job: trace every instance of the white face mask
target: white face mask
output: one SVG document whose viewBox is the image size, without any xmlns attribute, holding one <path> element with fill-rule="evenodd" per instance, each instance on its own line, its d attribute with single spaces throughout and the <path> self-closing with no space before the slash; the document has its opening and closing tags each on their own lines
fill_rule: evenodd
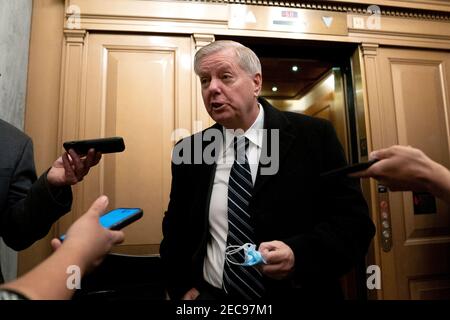
<svg viewBox="0 0 450 320">
<path fill-rule="evenodd" d="M 256 244 L 247 243 L 240 246 L 234 245 L 226 247 L 225 254 L 226 260 L 230 263 L 237 265 L 246 266 L 253 266 L 262 263 L 266 264 L 267 263 L 259 251 L 256 250 Z M 242 254 L 238 252 L 242 251 L 240 250 L 244 250 L 245 260 L 244 262 L 240 262 L 236 259 L 236 255 L 240 259 L 238 260 L 242 260 Z"/>
</svg>

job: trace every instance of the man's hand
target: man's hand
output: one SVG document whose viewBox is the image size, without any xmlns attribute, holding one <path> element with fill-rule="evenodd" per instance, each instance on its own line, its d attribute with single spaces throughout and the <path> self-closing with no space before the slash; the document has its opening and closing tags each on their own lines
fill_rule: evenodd
<svg viewBox="0 0 450 320">
<path fill-rule="evenodd" d="M 279 280 L 287 278 L 291 275 L 294 270 L 295 261 L 295 257 L 293 252 L 291 248 L 283 242 L 279 241 L 272 241 L 270 242 L 265 242 L 261 243 L 258 250 L 266 260 L 267 264 L 263 264 L 259 266 L 262 273 L 267 276 L 274 279 Z"/>
<path fill-rule="evenodd" d="M 83 180 L 84 176 L 88 173 L 91 167 L 99 163 L 102 155 L 93 149 L 90 149 L 87 155 L 81 159 L 74 150 L 70 149 L 69 154 L 66 152 L 54 162 L 47 175 L 48 182 L 53 186 L 60 186 L 73 185 Z"/>
</svg>

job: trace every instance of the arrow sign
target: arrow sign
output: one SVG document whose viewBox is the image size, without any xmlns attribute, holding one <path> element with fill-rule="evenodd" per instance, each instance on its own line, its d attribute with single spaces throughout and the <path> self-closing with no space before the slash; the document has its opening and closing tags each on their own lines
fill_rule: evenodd
<svg viewBox="0 0 450 320">
<path fill-rule="evenodd" d="M 322 19 L 324 23 L 327 27 L 328 28 L 330 27 L 333 21 L 333 17 L 327 16 L 323 16 Z"/>
<path fill-rule="evenodd" d="M 250 23 L 256 23 L 256 18 L 252 11 L 248 11 L 247 16 L 246 14 L 245 22 Z"/>
</svg>

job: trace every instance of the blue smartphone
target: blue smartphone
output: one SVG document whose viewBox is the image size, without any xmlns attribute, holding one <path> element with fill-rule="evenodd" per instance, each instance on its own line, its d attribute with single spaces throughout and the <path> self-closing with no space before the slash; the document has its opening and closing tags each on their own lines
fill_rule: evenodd
<svg viewBox="0 0 450 320">
<path fill-rule="evenodd" d="M 104 227 L 113 230 L 119 230 L 139 219 L 143 216 L 143 210 L 140 208 L 118 208 L 108 212 L 99 218 L 100 224 Z M 65 238 L 65 235 L 63 235 L 59 238 L 62 242 Z"/>
</svg>

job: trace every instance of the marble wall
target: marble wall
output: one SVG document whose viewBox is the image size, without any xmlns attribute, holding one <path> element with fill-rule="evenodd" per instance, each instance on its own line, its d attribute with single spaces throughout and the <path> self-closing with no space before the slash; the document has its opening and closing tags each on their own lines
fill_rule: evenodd
<svg viewBox="0 0 450 320">
<path fill-rule="evenodd" d="M 32 6 L 32 0 L 0 0 L 0 100 L 0 118 L 22 129 L 23 128 L 25 104 L 28 57 Z"/>
<path fill-rule="evenodd" d="M 28 56 L 29 48 L 31 19 L 32 7 L 32 0 L 0 0 L 0 118 L 23 130 L 27 77 Z M 2 272 L 5 280 L 10 280 L 15 278 L 17 273 L 17 253 L 9 248 L 0 240 L 0 257 Z M 5 150 L 0 150 L 0 155 Z"/>
</svg>

